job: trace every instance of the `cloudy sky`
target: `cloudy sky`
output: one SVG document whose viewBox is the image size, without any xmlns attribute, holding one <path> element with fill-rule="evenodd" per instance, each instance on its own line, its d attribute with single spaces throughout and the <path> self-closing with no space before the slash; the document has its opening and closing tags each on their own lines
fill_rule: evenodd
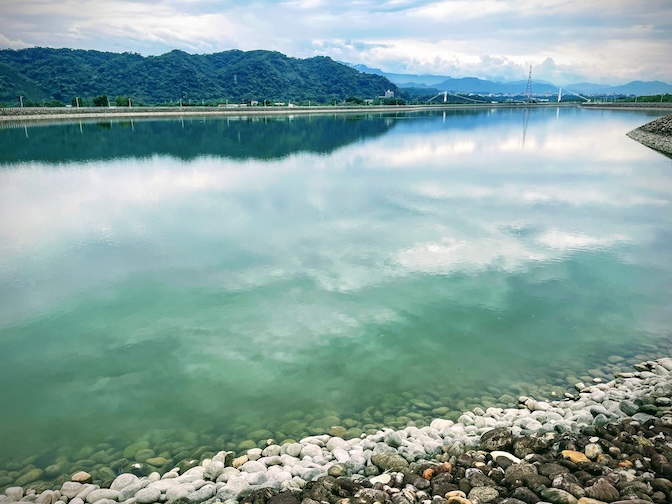
<svg viewBox="0 0 672 504">
<path fill-rule="evenodd" d="M 387 72 L 449 75 L 455 77 L 473 76 L 502 80 L 526 80 L 529 65 L 534 65 L 534 77 L 562 84 L 584 81 L 618 85 L 634 80 L 660 80 L 672 83 L 672 0 L 225 0 L 0 0 L 0 47 L 17 49 L 34 46 L 65 47 L 158 55 L 176 48 L 192 53 L 208 53 L 234 49 L 273 49 L 294 57 L 329 56 L 337 60 L 379 68 Z"/>
</svg>

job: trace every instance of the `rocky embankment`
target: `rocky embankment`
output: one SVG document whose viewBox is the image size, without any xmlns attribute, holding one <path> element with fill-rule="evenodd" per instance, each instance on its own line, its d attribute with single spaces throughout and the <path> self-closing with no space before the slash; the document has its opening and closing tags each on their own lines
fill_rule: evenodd
<svg viewBox="0 0 672 504">
<path fill-rule="evenodd" d="M 531 504 L 668 503 L 672 500 L 672 357 L 638 364 L 632 373 L 621 373 L 612 381 L 604 383 L 598 379 L 590 386 L 577 382 L 575 394 L 567 393 L 564 401 L 538 401 L 529 397 L 519 397 L 518 408 L 477 408 L 460 416 L 457 422 L 436 418 L 429 427 L 380 430 L 375 434 L 349 440 L 327 435 L 310 436 L 295 443 L 276 444 L 270 439 L 266 448 L 253 448 L 240 453 L 223 451 L 201 461 L 195 459 L 163 473 L 143 474 L 143 463 L 134 464 L 134 473 L 123 473 L 103 485 L 93 483 L 91 475 L 80 470 L 59 486 L 45 489 L 36 484 L 43 470 L 29 466 L 13 473 L 16 481 L 0 497 L 0 504 L 19 501 L 40 504 L 148 504 L 166 502 L 178 504 L 218 503 L 289 504 L 486 504 Z M 146 449 L 139 443 L 127 448 L 128 456 L 138 458 Z"/>
<path fill-rule="evenodd" d="M 627 133 L 629 137 L 653 149 L 672 157 L 672 114 L 671 114 L 646 124 L 634 130 Z"/>
</svg>

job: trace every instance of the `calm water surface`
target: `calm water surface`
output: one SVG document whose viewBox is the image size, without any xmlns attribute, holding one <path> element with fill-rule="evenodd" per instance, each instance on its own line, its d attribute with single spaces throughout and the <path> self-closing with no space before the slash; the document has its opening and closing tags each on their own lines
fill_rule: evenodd
<svg viewBox="0 0 672 504">
<path fill-rule="evenodd" d="M 672 338 L 672 161 L 624 136 L 660 113 L 551 109 L 347 116 L 205 119 L 66 124 L 0 129 L 0 461 L 63 446 L 79 447 L 108 440 L 122 447 L 141 436 L 168 437 L 195 444 L 221 436 L 234 446 L 260 427 L 288 437 L 320 429 L 313 422 L 331 414 L 354 428 L 430 416 L 440 404 L 454 411 L 531 386 L 560 387 L 612 355 L 632 356 L 647 349 L 668 348 Z"/>
</svg>

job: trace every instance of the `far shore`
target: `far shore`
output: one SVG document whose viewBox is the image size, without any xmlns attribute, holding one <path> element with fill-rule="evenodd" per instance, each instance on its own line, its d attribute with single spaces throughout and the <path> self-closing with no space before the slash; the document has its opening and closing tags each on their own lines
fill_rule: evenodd
<svg viewBox="0 0 672 504">
<path fill-rule="evenodd" d="M 37 121 L 59 119 L 126 119 L 170 116 L 174 117 L 199 116 L 203 117 L 214 116 L 253 116 L 321 114 L 360 114 L 450 110 L 457 110 L 501 108 L 547 107 L 551 106 L 576 107 L 576 103 L 559 104 L 539 103 L 530 104 L 512 103 L 485 103 L 479 104 L 395 105 L 373 106 L 306 106 L 278 107 L 274 106 L 236 107 L 130 107 L 102 108 L 96 107 L 64 108 L 8 108 L 0 109 L 0 122 L 13 121 Z"/>
<path fill-rule="evenodd" d="M 521 108 L 578 107 L 593 108 L 653 110 L 672 109 L 672 103 L 592 103 L 588 104 L 572 103 L 499 103 L 465 104 L 407 105 L 363 106 L 262 106 L 248 107 L 242 106 L 220 107 L 120 107 L 104 108 L 100 107 L 62 108 L 37 107 L 33 108 L 0 108 L 0 122 L 37 122 L 64 119 L 123 119 L 169 117 L 247 116 L 292 115 L 319 114 L 360 114 L 449 110 L 458 110 L 504 108 Z"/>
</svg>

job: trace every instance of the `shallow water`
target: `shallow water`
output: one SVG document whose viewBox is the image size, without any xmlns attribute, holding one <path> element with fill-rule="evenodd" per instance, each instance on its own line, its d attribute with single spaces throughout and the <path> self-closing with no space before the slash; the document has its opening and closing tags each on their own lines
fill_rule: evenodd
<svg viewBox="0 0 672 504">
<path fill-rule="evenodd" d="M 362 430 L 375 424 L 414 421 L 490 401 L 531 388 L 559 391 L 613 355 L 629 357 L 670 344 L 672 313 L 672 161 L 624 136 L 626 132 L 661 115 L 657 113 L 547 108 L 353 116 L 194 119 L 70 124 L 0 129 L 0 403 L 2 407 L 0 463 L 34 453 L 107 442 L 120 448 L 141 437 L 198 446 L 219 439 L 234 447 L 263 427 L 286 438 L 323 430 L 336 422 Z"/>
</svg>

